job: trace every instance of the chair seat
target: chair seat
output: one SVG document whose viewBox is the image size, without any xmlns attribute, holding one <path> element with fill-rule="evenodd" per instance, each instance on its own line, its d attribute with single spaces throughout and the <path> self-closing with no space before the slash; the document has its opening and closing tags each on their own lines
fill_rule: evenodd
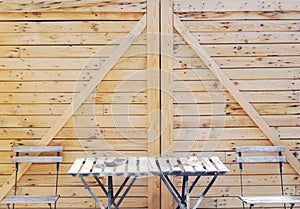
<svg viewBox="0 0 300 209">
<path fill-rule="evenodd" d="M 296 197 L 286 196 L 243 196 L 239 197 L 242 201 L 246 203 L 251 205 L 264 204 L 298 204 L 300 203 L 300 199 L 294 198 Z"/>
<path fill-rule="evenodd" d="M 57 196 L 10 196 L 4 199 L 1 203 L 4 204 L 26 204 L 28 203 L 33 204 L 31 203 L 39 204 L 46 203 L 53 204 L 58 200 L 59 196 L 60 195 L 55 195 Z"/>
</svg>

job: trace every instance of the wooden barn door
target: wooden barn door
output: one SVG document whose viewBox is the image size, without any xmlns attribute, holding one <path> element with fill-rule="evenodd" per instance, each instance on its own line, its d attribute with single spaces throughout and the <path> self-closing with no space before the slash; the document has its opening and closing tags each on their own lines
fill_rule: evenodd
<svg viewBox="0 0 300 209">
<path fill-rule="evenodd" d="M 61 197 L 58 203 L 58 208 L 96 208 L 95 202 L 76 178 L 66 175 L 69 167 L 76 157 L 83 156 L 89 157 L 104 156 L 158 156 L 160 152 L 160 137 L 159 40 L 159 0 L 98 1 L 94 0 L 70 1 L 48 1 L 0 2 L 0 6 L 1 84 L 1 135 L 1 148 L 8 156 L 1 162 L 5 169 L 0 190 L 0 199 L 12 192 L 14 181 L 13 165 L 10 160 L 11 145 L 64 145 L 64 164 L 61 172 L 59 190 Z M 54 191 L 54 186 L 50 180 L 55 178 L 50 168 L 33 165 L 23 166 L 19 168 L 18 180 L 21 187 L 19 194 L 25 193 L 31 195 L 43 194 L 47 191 Z M 138 179 L 136 186 L 125 200 L 122 206 L 128 208 L 159 208 L 160 201 L 159 179 L 153 177 Z M 35 187 L 25 182 L 29 179 Z"/>
<path fill-rule="evenodd" d="M 77 156 L 142 156 L 210 154 L 217 155 L 233 170 L 233 175 L 221 180 L 226 186 L 219 183 L 202 204 L 202 208 L 238 208 L 240 203 L 237 197 L 237 179 L 235 171 L 233 148 L 238 145 L 291 145 L 299 153 L 299 97 L 299 41 L 298 26 L 299 12 L 293 6 L 293 0 L 256 1 L 240 0 L 236 2 L 213 0 L 118 0 L 110 1 L 102 0 L 34 1 L 25 0 L 20 3 L 0 0 L 0 114 L 2 119 L 0 123 L 1 163 L 1 178 L 0 199 L 12 192 L 14 180 L 11 145 L 64 145 L 64 162 L 61 173 L 59 190 L 62 195 L 58 204 L 58 208 L 95 208 L 96 204 L 78 180 L 65 174 Z M 173 205 L 171 196 L 157 177 L 139 179 L 122 206 L 129 208 L 170 209 Z M 49 181 L 55 177 L 51 168 L 34 166 L 19 167 L 20 192 L 31 195 L 44 194 L 46 187 L 53 191 L 55 185 Z M 298 186 L 299 164 L 289 150 L 286 155 L 294 170 L 289 169 L 289 183 Z M 223 191 L 235 197 L 221 197 Z M 195 189 L 196 194 L 204 188 L 200 186 Z M 266 173 L 260 171 L 253 178 Z M 25 180 L 30 180 L 33 184 L 28 184 Z"/>
<path fill-rule="evenodd" d="M 289 35 L 286 30 L 278 25 L 286 25 L 283 17 L 276 15 L 276 10 L 288 10 L 292 8 L 292 1 L 283 5 L 262 1 L 252 2 L 241 0 L 236 2 L 204 1 L 194 0 L 190 1 L 182 0 L 162 0 L 161 5 L 161 107 L 162 111 L 161 120 L 162 132 L 161 155 L 218 155 L 229 167 L 234 160 L 233 148 L 237 146 L 250 145 L 289 145 L 286 140 L 293 135 L 296 142 L 300 137 L 297 133 L 299 117 L 293 113 L 282 116 L 282 111 L 286 112 L 286 102 L 293 106 L 293 100 L 282 98 L 278 100 L 278 95 L 293 94 L 299 89 L 299 78 L 296 82 L 294 75 L 297 71 L 298 61 L 289 55 L 298 52 L 284 51 L 275 51 L 276 47 L 288 47 L 289 41 L 280 38 Z M 234 178 L 236 183 L 239 179 L 232 176 L 226 176 L 219 179 L 213 190 L 200 206 L 204 208 L 233 207 L 240 207 L 239 199 L 232 197 L 222 197 L 222 191 L 233 191 L 235 186 L 231 187 L 229 182 Z M 173 208 L 172 200 L 166 188 L 162 187 L 162 209 Z M 296 174 L 300 174 L 300 164 L 289 149 L 285 154 Z M 194 195 L 200 194 L 203 187 L 199 186 L 195 190 Z M 208 179 L 203 177 L 201 184 L 205 185 Z M 282 21 L 271 20 L 270 13 L 276 16 L 272 18 Z M 252 174 L 259 175 L 265 172 L 261 171 Z M 175 182 L 180 183 L 180 179 L 174 178 Z M 272 192 L 272 187 L 265 193 Z M 294 98 L 295 103 L 300 100 Z M 281 70 L 285 75 L 279 74 Z"/>
</svg>

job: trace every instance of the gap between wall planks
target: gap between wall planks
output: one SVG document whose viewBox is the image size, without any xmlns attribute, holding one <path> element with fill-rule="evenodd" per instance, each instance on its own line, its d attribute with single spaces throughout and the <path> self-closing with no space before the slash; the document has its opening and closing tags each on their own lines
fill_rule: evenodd
<svg viewBox="0 0 300 209">
<path fill-rule="evenodd" d="M 222 70 L 214 60 L 207 52 L 203 46 L 199 43 L 189 31 L 185 25 L 183 24 L 178 16 L 174 14 L 174 27 L 184 39 L 202 60 L 205 64 L 213 73 L 236 100 L 242 107 L 250 117 L 258 126 L 274 145 L 278 146 L 282 145 L 280 138 L 276 134 L 259 114 L 250 103 L 234 85 L 228 77 Z M 289 150 L 286 150 L 285 153 L 288 161 L 298 174 L 300 174 L 300 165 L 298 161 Z"/>
<path fill-rule="evenodd" d="M 54 123 L 47 132 L 41 139 L 38 144 L 40 146 L 46 146 L 52 141 L 55 136 L 69 119 L 73 114 L 77 110 L 90 94 L 103 79 L 104 77 L 109 71 L 117 62 L 146 27 L 146 13 L 133 28 L 128 35 L 124 37 L 120 44 L 116 49 L 114 53 L 107 59 L 103 65 L 98 71 L 98 72 L 90 81 L 86 88 L 81 91 L 74 99 L 72 102 L 66 109 L 63 113 Z M 14 183 L 15 174 L 12 174 L 3 185 L 0 189 L 0 199 L 3 199 L 12 188 Z M 19 171 L 18 180 L 23 176 L 26 171 L 30 168 L 31 164 L 26 165 L 20 165 Z M 36 153 L 37 156 L 41 153 Z"/>
</svg>

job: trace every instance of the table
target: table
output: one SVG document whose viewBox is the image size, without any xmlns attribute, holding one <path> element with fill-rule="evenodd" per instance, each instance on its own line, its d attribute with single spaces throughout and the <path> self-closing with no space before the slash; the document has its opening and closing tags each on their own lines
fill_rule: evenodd
<svg viewBox="0 0 300 209">
<path fill-rule="evenodd" d="M 193 156 L 191 157 L 162 157 L 158 158 L 148 157 L 111 157 L 89 158 L 77 158 L 74 162 L 68 173 L 79 178 L 101 209 L 105 209 L 105 207 L 92 190 L 85 178 L 87 176 L 93 176 L 100 187 L 106 195 L 108 199 L 108 204 L 107 208 L 111 209 L 113 205 L 115 209 L 118 209 L 124 199 L 138 177 L 147 175 L 151 173 L 154 175 L 159 176 L 170 192 L 178 205 L 177 209 L 191 209 L 190 194 L 198 182 L 201 176 L 211 176 L 213 177 L 193 207 L 193 209 L 197 208 L 219 175 L 224 175 L 229 171 L 219 158 L 214 156 L 210 157 L 199 157 Z M 182 190 L 181 195 L 172 181 L 171 181 L 170 176 L 183 176 Z M 114 194 L 113 189 L 113 177 L 117 176 L 122 176 L 126 177 L 122 184 Z M 99 178 L 107 175 L 108 179 L 108 183 L 107 190 Z M 190 175 L 197 178 L 189 186 L 189 179 Z M 129 183 L 125 191 L 121 194 L 123 189 L 128 182 Z"/>
<path fill-rule="evenodd" d="M 161 158 L 155 159 L 153 158 L 149 158 L 149 168 L 151 172 L 155 175 L 159 176 L 170 192 L 178 204 L 177 209 L 191 209 L 190 194 L 196 185 L 199 180 L 201 176 L 211 176 L 213 177 L 208 184 L 192 208 L 196 209 L 204 198 L 207 193 L 219 175 L 223 175 L 229 172 L 228 168 L 221 162 L 219 158 L 215 156 L 209 157 L 199 157 L 194 156 L 190 157 L 175 157 Z M 181 189 L 181 194 L 171 180 L 169 176 L 182 176 L 183 179 Z M 196 177 L 190 186 L 189 184 L 189 179 L 190 175 Z"/>
<path fill-rule="evenodd" d="M 101 157 L 99 158 L 77 158 L 68 172 L 70 175 L 79 177 L 81 181 L 85 187 L 92 196 L 98 205 L 101 209 L 105 209 L 105 208 L 101 201 L 97 197 L 90 187 L 88 183 L 85 179 L 86 176 L 93 176 L 100 187 L 106 195 L 108 199 L 108 204 L 107 208 L 111 209 L 113 204 L 115 209 L 118 209 L 120 205 L 126 196 L 132 186 L 138 177 L 141 176 L 148 175 L 149 171 L 148 166 L 148 157 L 129 157 L 125 158 L 117 157 Z M 126 178 L 116 192 L 114 194 L 113 187 L 113 176 L 125 176 Z M 104 176 L 108 176 L 108 185 L 107 190 L 99 179 Z M 128 186 L 121 196 L 120 195 L 123 189 L 128 182 L 129 182 Z M 119 200 L 116 199 L 120 196 Z"/>
</svg>

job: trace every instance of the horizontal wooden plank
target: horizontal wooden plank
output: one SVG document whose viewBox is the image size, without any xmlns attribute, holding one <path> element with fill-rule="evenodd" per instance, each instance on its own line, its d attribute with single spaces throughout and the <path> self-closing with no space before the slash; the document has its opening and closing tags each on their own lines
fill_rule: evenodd
<svg viewBox="0 0 300 209">
<path fill-rule="evenodd" d="M 85 88 L 88 82 L 84 81 L 76 81 L 78 82 L 72 81 L 37 81 L 33 82 L 0 82 L 0 92 L 58 92 L 64 92 L 69 93 L 74 92 L 78 92 Z M 97 88 L 96 87 L 97 92 L 112 92 L 110 93 L 119 92 L 142 92 L 146 90 L 146 85 L 147 85 L 146 81 L 128 81 L 103 81 L 99 84 Z"/>
<path fill-rule="evenodd" d="M 97 70 L 86 70 L 82 71 L 78 70 L 71 71 L 71 70 L 17 70 L 2 70 L 0 73 L 0 82 L 19 81 L 79 81 L 77 82 L 83 81 L 87 81 L 91 80 L 93 76 L 97 73 Z M 146 80 L 146 71 L 142 70 L 112 70 L 103 78 L 103 82 L 108 80 L 112 81 L 133 80 L 138 81 L 142 80 Z"/>
<path fill-rule="evenodd" d="M 96 128 L 97 127 L 132 127 L 141 128 L 146 127 L 147 122 L 145 116 L 132 116 L 128 115 L 122 116 L 117 116 L 114 115 L 110 116 L 74 116 L 66 123 L 64 127 L 68 128 L 73 127 L 77 127 L 81 128 L 92 127 Z M 58 116 L 26 116 L 22 117 L 22 116 L 17 117 L 13 116 L 6 116 L 4 120 L 0 123 L 0 127 L 33 127 L 31 128 L 38 127 L 50 127 L 57 120 Z"/>
<path fill-rule="evenodd" d="M 72 100 L 78 93 L 39 93 L 0 93 L 1 97 L 0 98 L 0 102 L 6 104 L 36 104 L 34 103 L 43 104 L 70 104 Z M 133 92 L 129 93 L 97 93 L 93 92 L 85 101 L 86 104 L 117 104 L 115 103 L 122 104 L 145 104 L 147 99 L 147 94 L 142 92 L 140 93 Z"/>
<path fill-rule="evenodd" d="M 274 174 L 279 172 L 279 166 L 276 166 L 279 164 L 269 163 L 252 163 L 254 164 L 248 163 L 244 163 L 243 166 L 243 174 L 246 175 L 269 175 L 270 173 L 274 173 Z M 239 175 L 239 168 L 238 164 L 234 163 L 230 164 L 226 164 L 226 165 L 230 171 L 230 174 L 233 175 Z M 295 172 L 288 163 L 283 163 L 283 174 L 286 175 L 295 174 Z M 235 162 L 237 155 L 236 153 L 232 153 L 232 162 Z"/>
<path fill-rule="evenodd" d="M 260 20 L 254 20 L 248 21 L 250 20 L 236 21 L 213 21 L 201 20 L 201 22 L 195 21 L 184 21 L 184 23 L 191 32 L 212 32 L 210 31 L 219 32 L 254 32 L 261 31 L 259 32 L 266 31 L 270 32 L 275 31 L 298 31 L 298 23 L 297 21 L 289 20 L 283 20 L 279 21 L 277 20 L 269 21 L 271 20 L 266 21 Z M 9 32 L 11 31 L 6 31 Z"/>
<path fill-rule="evenodd" d="M 114 2 L 101 0 L 102 1 L 89 0 L 85 0 L 80 2 L 73 0 L 67 2 L 61 1 L 46 0 L 41 2 L 32 3 L 28 1 L 12 2 L 9 3 L 5 2 L 0 3 L 1 8 L 0 12 L 40 12 L 44 11 L 51 12 L 65 12 L 69 11 L 74 12 L 74 11 L 81 12 L 89 12 L 93 11 L 102 12 L 141 12 L 145 11 L 146 7 L 146 2 L 142 0 L 129 0 L 125 1 L 121 0 L 115 0 Z"/>
<path fill-rule="evenodd" d="M 0 13 L 0 20 L 10 21 L 15 20 L 55 20 L 57 21 L 62 20 L 64 21 L 69 20 L 75 20 L 79 21 L 86 20 L 97 20 L 95 21 L 104 20 L 139 20 L 144 14 L 144 12 L 108 12 L 90 11 L 78 12 L 74 11 L 62 12 L 64 11 L 58 12 L 41 11 L 33 12 L 7 12 L 3 11 L 1 12 Z"/>
<path fill-rule="evenodd" d="M 292 90 L 299 90 L 300 88 L 300 81 L 298 80 L 233 80 L 234 85 L 240 90 L 243 91 L 254 91 L 258 90 L 265 91 Z M 174 91 L 194 91 L 192 92 L 201 91 L 224 91 L 224 88 L 222 84 L 218 81 L 174 81 L 174 86 L 173 84 Z"/>
<path fill-rule="evenodd" d="M 217 58 L 216 61 L 222 68 L 229 68 L 250 67 L 299 67 L 300 65 L 299 61 L 299 57 L 295 57 L 291 56 L 292 57 L 264 57 L 246 58 L 242 57 L 236 58 Z"/>
<path fill-rule="evenodd" d="M 184 92 L 173 92 L 175 104 L 176 103 L 184 104 L 191 103 L 213 103 L 236 102 L 232 97 L 231 95 L 226 92 L 195 92 L 188 91 Z M 287 91 L 283 92 L 277 91 L 273 91 L 271 92 L 243 92 L 243 95 L 251 102 L 256 102 L 264 103 L 285 102 L 298 102 L 300 97 L 299 98 L 300 95 L 298 91 Z"/>
<path fill-rule="evenodd" d="M 106 104 L 84 104 L 73 114 L 76 115 L 88 116 L 95 115 L 93 116 L 108 115 L 133 115 L 131 116 L 138 115 L 146 115 L 146 108 L 147 108 L 145 104 L 110 104 L 112 105 Z M 34 115 L 38 116 L 45 116 L 47 115 L 58 116 L 66 109 L 67 105 L 63 104 L 20 104 L 16 105 L 12 104 L 0 104 L 0 115 L 4 116 L 25 116 L 29 115 L 34 116 Z"/>
<path fill-rule="evenodd" d="M 281 43 L 291 43 L 296 44 L 294 43 L 299 43 L 299 39 L 297 38 L 298 34 L 297 32 L 213 32 L 209 33 L 192 33 L 196 39 L 197 40 L 202 44 L 230 44 L 234 43 L 239 44 L 246 44 L 250 43 L 252 44 Z M 184 40 L 177 34 L 175 34 L 174 37 L 174 44 L 185 44 Z"/>
<path fill-rule="evenodd" d="M 240 11 L 224 11 L 220 12 L 212 11 L 187 12 L 176 12 L 178 16 L 179 16 L 181 20 L 223 20 L 221 21 L 228 20 L 284 20 L 299 19 L 300 17 L 299 13 L 300 12 L 291 10 L 292 11 L 266 11 L 262 12 L 261 10 L 259 11 L 242 11 L 238 10 Z"/>
<path fill-rule="evenodd" d="M 129 32 L 132 27 L 136 24 L 136 21 L 74 21 L 44 22 L 37 21 L 35 22 L 17 22 L 1 22 L 0 25 L 1 29 L 2 29 L 0 33 L 14 33 L 12 32 L 19 33 L 51 33 L 53 32 L 58 33 L 62 32 L 63 33 L 75 33 L 80 32 L 78 33 L 85 32 L 95 33 L 108 32 Z"/>
<path fill-rule="evenodd" d="M 238 68 L 255 68 L 253 67 L 261 68 L 272 67 L 277 68 L 281 68 L 285 67 L 290 68 L 297 67 L 297 69 L 300 65 L 299 62 L 299 58 L 294 56 L 280 57 L 274 56 L 276 57 L 229 57 L 223 58 L 225 57 L 219 57 L 215 58 L 216 61 L 219 66 L 226 69 L 227 68 L 231 69 Z M 204 68 L 205 66 L 201 59 L 199 58 L 177 58 L 174 62 L 174 67 L 175 69 L 198 68 Z"/>
<path fill-rule="evenodd" d="M 174 127 L 176 128 L 180 128 L 184 127 L 185 128 L 192 127 L 196 128 L 197 127 L 242 127 L 246 126 L 251 127 L 256 127 L 256 124 L 251 120 L 249 116 L 224 116 L 213 115 L 211 116 L 178 116 L 174 117 Z M 272 116 L 262 116 L 263 119 L 271 126 L 281 126 L 279 127 L 288 126 L 299 126 L 300 117 L 296 115 L 295 116 L 291 115 L 287 116 L 283 115 L 276 115 Z"/>
<path fill-rule="evenodd" d="M 267 140 L 246 140 L 242 141 L 238 140 L 225 141 L 215 140 L 209 139 L 211 140 L 206 140 L 202 141 L 198 140 L 194 140 L 192 144 L 191 141 L 175 141 L 174 140 L 172 149 L 173 148 L 174 152 L 187 152 L 196 151 L 200 152 L 205 150 L 206 151 L 219 151 L 232 150 L 237 146 L 259 145 L 268 146 L 272 144 Z"/>
<path fill-rule="evenodd" d="M 245 186 L 278 186 L 278 192 L 280 192 L 280 177 L 277 173 L 267 175 L 249 175 L 246 177 L 250 180 L 245 182 Z M 31 186 L 30 182 L 35 182 L 35 185 L 40 187 L 43 186 L 55 186 L 55 175 L 24 175 L 24 178 L 22 178 L 19 185 L 20 187 Z M 239 175 L 224 175 L 226 176 L 221 176 L 217 178 L 217 180 L 212 188 L 221 186 L 222 187 L 233 186 L 240 187 L 239 179 Z M 82 184 L 78 178 L 74 178 L 69 175 L 60 175 L 60 183 L 61 181 L 60 187 L 67 187 L 74 186 L 74 187 L 81 186 L 82 188 Z M 299 185 L 299 181 L 297 181 L 297 175 L 285 175 L 285 186 L 294 186 Z M 138 178 L 134 186 L 143 186 L 147 185 L 147 178 Z M 209 181 L 210 177 L 204 177 L 199 181 L 199 185 L 205 185 Z M 115 185 L 121 185 L 123 178 L 120 177 L 115 179 Z M 94 179 L 90 179 L 89 183 L 92 186 L 98 186 Z M 174 178 L 176 184 L 181 183 L 182 185 L 182 178 Z M 104 181 L 105 185 L 107 185 L 107 181 L 105 178 Z M 46 177 L 49 181 L 44 181 Z M 31 178 L 31 181 L 27 181 Z"/>
<path fill-rule="evenodd" d="M 243 128 L 236 127 L 234 128 L 186 128 L 174 129 L 173 131 L 175 140 L 205 140 L 209 138 L 211 139 L 228 140 L 235 140 L 242 139 L 240 140 L 255 139 L 266 139 L 266 136 L 257 128 L 252 127 L 252 128 L 247 127 Z"/>
<path fill-rule="evenodd" d="M 299 55 L 300 49 L 300 45 L 292 43 L 284 44 L 279 43 L 273 44 L 240 44 L 230 43 L 232 44 L 205 45 L 204 47 L 212 57 L 220 57 L 235 56 L 233 57 L 242 56 L 282 56 L 295 56 Z M 174 51 L 175 57 L 198 57 L 191 47 L 186 44 L 182 45 L 174 45 Z"/>
<path fill-rule="evenodd" d="M 0 45 L 27 45 L 31 46 L 46 45 L 89 45 L 111 44 L 115 45 L 120 43 L 122 40 L 128 33 L 69 33 L 67 37 L 64 33 L 0 33 Z M 146 39 L 145 35 L 140 35 L 135 42 L 135 44 L 146 44 Z"/>
<path fill-rule="evenodd" d="M 19 48 L 17 45 L 16 47 L 12 46 L 4 46 L 0 48 L 0 53 L 1 53 L 0 57 L 13 58 L 19 57 Z"/>
<path fill-rule="evenodd" d="M 258 188 L 266 186 L 278 186 L 278 190 L 277 191 L 280 196 L 280 176 L 277 172 L 272 174 L 266 175 L 249 175 L 245 176 L 244 186 L 257 186 Z M 213 187 L 223 186 L 240 186 L 239 175 L 231 176 L 233 175 L 225 175 L 223 176 L 219 176 L 216 181 Z M 299 184 L 299 183 L 298 179 L 293 179 L 291 178 L 298 176 L 296 175 L 285 175 L 285 185 L 288 186 L 294 186 Z M 210 178 L 208 177 L 204 177 L 199 181 L 199 185 L 206 185 Z M 175 180 L 175 184 L 178 185 L 182 184 L 182 180 L 181 178 L 177 178 L 173 180 Z M 192 182 L 192 177 L 191 180 Z"/>
<path fill-rule="evenodd" d="M 248 147 L 236 147 L 236 152 L 283 152 L 285 151 L 285 147 L 281 146 L 250 146 Z"/>
<path fill-rule="evenodd" d="M 254 108 L 262 115 L 284 115 L 282 114 L 289 115 L 293 115 L 298 113 L 299 111 L 299 103 L 278 103 L 262 104 L 256 103 L 258 104 L 253 104 Z M 238 114 L 240 109 L 239 105 L 235 104 L 231 104 L 227 107 L 233 111 L 227 110 L 228 115 L 229 114 Z"/>
<path fill-rule="evenodd" d="M 205 11 L 221 11 L 219 12 L 228 11 L 273 11 L 290 10 L 294 11 L 300 9 L 298 0 L 288 0 L 284 2 L 282 2 L 279 0 L 273 0 L 275 1 L 269 0 L 263 1 L 256 0 L 249 2 L 245 0 L 242 0 L 233 5 L 231 3 L 227 2 L 220 2 L 216 0 L 206 1 L 205 2 L 194 0 L 187 2 L 183 0 L 175 0 L 174 3 L 174 10 L 177 12 L 182 12 Z"/>
<path fill-rule="evenodd" d="M 77 129 L 71 128 L 64 128 L 57 134 L 56 138 L 68 138 L 66 139 L 75 138 L 82 138 L 80 139 L 94 138 L 96 137 L 101 138 L 103 137 L 109 139 L 123 139 L 127 137 L 134 139 L 142 139 L 146 138 L 146 128 L 122 128 L 121 127 L 117 128 L 113 128 L 75 128 Z M 0 139 L 9 138 L 18 138 L 18 137 L 26 139 L 35 138 L 41 138 L 46 132 L 48 128 L 8 128 L 10 129 L 1 128 L 0 135 Z M 30 143 L 26 145 L 31 145 Z M 23 144 L 18 144 L 21 145 Z"/>
<path fill-rule="evenodd" d="M 246 113 L 239 104 L 234 103 L 230 104 L 220 103 L 215 104 L 213 103 L 211 104 L 178 104 L 174 105 L 174 116 L 185 115 L 198 115 L 202 116 L 207 115 L 245 115 Z M 300 103 L 278 103 L 262 104 L 256 103 L 258 104 L 253 104 L 254 108 L 262 115 L 293 115 L 299 113 Z M 1 112 L 1 105 L 0 107 L 0 114 Z"/>
<path fill-rule="evenodd" d="M 85 152 L 84 150 L 68 150 L 70 151 L 65 151 L 61 154 L 63 158 L 63 161 L 60 166 L 60 174 L 64 175 L 64 174 L 68 173 L 69 169 L 70 169 L 73 162 L 79 157 L 84 158 L 91 157 L 95 158 L 105 155 L 103 154 L 108 154 L 112 156 L 116 154 L 117 153 L 113 154 L 113 152 L 108 152 L 106 153 L 100 150 L 100 151 L 94 150 L 96 151 L 89 151 Z M 11 174 L 12 173 L 15 166 L 16 165 L 12 162 L 12 158 L 14 155 L 11 151 L 7 151 L 7 152 L 2 151 L 0 154 L 1 158 L 1 162 L 0 160 L 1 166 L 1 173 L 3 173 L 3 175 Z M 52 167 L 47 165 L 49 164 L 37 163 L 33 165 L 32 165 L 28 171 L 28 174 L 51 174 L 55 175 L 57 170 Z M 140 151 L 136 150 L 138 151 L 131 151 L 132 152 L 130 155 L 130 151 L 121 151 L 118 153 L 123 157 L 127 157 L 134 156 L 141 157 L 145 156 L 146 151 Z"/>
<path fill-rule="evenodd" d="M 65 124 L 64 128 L 70 128 L 74 127 L 79 128 L 94 128 L 99 127 L 103 128 L 116 127 L 130 127 L 141 128 L 146 127 L 147 121 L 145 115 L 138 116 L 128 115 L 124 115 L 100 116 L 91 115 L 93 116 L 74 116 Z M 248 116 L 240 115 L 233 116 L 233 115 L 222 116 L 218 115 L 206 116 L 185 116 L 179 115 L 174 118 L 174 128 L 183 127 L 227 127 L 225 126 L 232 127 L 242 126 L 256 127 L 255 123 Z M 50 127 L 56 120 L 59 116 L 6 116 L 0 123 L 0 127 L 7 128 L 11 127 L 28 128 L 37 128 Z M 299 121 L 300 117 L 296 115 L 271 115 L 269 116 L 262 116 L 269 125 L 277 127 L 278 126 L 282 127 L 286 126 L 289 127 L 295 126 L 299 126 Z"/>
<path fill-rule="evenodd" d="M 55 187 L 55 181 L 56 175 L 29 175 L 25 174 L 23 178 L 19 181 L 18 187 L 32 187 L 32 182 L 35 182 L 35 186 L 42 187 Z M 69 175 L 60 175 L 59 178 L 60 183 L 60 187 L 70 187 L 74 186 L 76 187 L 80 186 L 80 187 L 84 188 L 79 178 L 76 178 Z M 146 178 L 138 178 L 135 183 L 134 186 L 146 186 L 147 184 Z M 114 179 L 114 185 L 121 185 L 123 182 L 125 178 L 121 177 Z M 96 181 L 92 178 L 93 179 L 88 179 L 89 184 L 93 187 L 98 186 L 99 188 L 99 186 Z M 103 182 L 106 187 L 108 181 L 106 177 L 103 177 Z M 1 179 L 0 184 L 4 183 L 5 177 L 7 178 L 7 176 L 5 176 Z M 44 181 L 46 177 L 47 181 Z M 55 190 L 52 191 L 55 192 Z"/>
<path fill-rule="evenodd" d="M 65 70 L 96 70 L 100 68 L 100 67 L 106 59 L 104 58 L 63 58 L 0 58 L 1 64 L 0 69 L 6 70 L 10 69 L 15 70 L 15 69 L 24 70 Z M 113 68 L 114 69 L 127 69 L 134 70 L 145 69 L 146 63 L 145 58 L 121 58 Z"/>
<path fill-rule="evenodd" d="M 90 195 L 88 191 L 82 186 L 74 186 L 70 187 L 59 187 L 59 191 L 61 199 L 62 198 L 78 198 L 78 199 L 86 197 L 90 197 Z M 45 191 L 45 187 L 19 187 L 17 191 L 18 194 L 39 195 L 43 195 L 49 193 L 49 191 Z M 137 186 L 133 188 L 135 189 L 130 190 L 127 197 L 134 197 L 138 198 L 147 196 L 147 187 L 145 186 Z M 91 186 L 91 189 L 96 193 L 98 197 L 103 198 L 105 195 L 101 188 L 98 186 Z M 120 185 L 116 185 L 113 187 L 114 191 L 117 191 Z M 123 189 L 127 189 L 126 185 Z"/>
<path fill-rule="evenodd" d="M 69 104 L 77 93 L 31 93 L 0 93 L 0 102 L 4 104 Z M 226 92 L 190 92 L 174 92 L 174 100 L 175 104 L 190 104 L 197 103 L 195 104 L 210 103 L 226 103 L 224 102 L 233 103 L 237 103 L 230 94 Z M 118 92 L 116 93 L 93 93 L 89 96 L 85 102 L 85 104 L 128 104 L 145 104 L 147 99 L 147 94 L 142 92 L 140 93 L 133 92 L 127 93 Z M 285 103 L 296 103 L 299 101 L 300 95 L 298 91 L 285 91 L 283 92 L 277 91 L 267 92 L 243 92 L 243 95 L 246 96 L 249 101 L 253 103 L 261 103 L 261 105 L 269 105 L 282 102 Z"/>
<path fill-rule="evenodd" d="M 117 45 L 100 45 L 82 46 L 78 45 L 70 46 L 16 46 L 18 47 L 10 46 L 4 46 L 2 50 L 4 52 L 1 56 L 11 57 L 30 58 L 75 58 L 98 58 L 96 57 L 102 58 L 109 57 L 111 53 L 115 52 Z M 131 45 L 122 57 L 146 57 L 146 45 Z"/>
<path fill-rule="evenodd" d="M 130 140 L 126 139 L 122 140 L 114 139 L 105 139 L 107 140 L 99 139 L 93 139 L 95 140 L 89 139 L 81 140 L 60 140 L 54 141 L 50 144 L 57 144 L 69 146 L 68 147 L 69 150 L 81 150 L 84 148 L 85 151 L 104 151 L 103 154 L 107 153 L 105 152 L 106 150 L 108 155 L 109 151 L 113 152 L 132 151 L 146 151 L 147 149 L 147 144 L 145 139 L 134 139 Z"/>
<path fill-rule="evenodd" d="M 16 152 L 28 152 L 26 153 L 35 152 L 61 152 L 63 151 L 63 147 L 61 146 L 16 146 L 18 147 L 13 147 L 13 151 Z"/>
</svg>

